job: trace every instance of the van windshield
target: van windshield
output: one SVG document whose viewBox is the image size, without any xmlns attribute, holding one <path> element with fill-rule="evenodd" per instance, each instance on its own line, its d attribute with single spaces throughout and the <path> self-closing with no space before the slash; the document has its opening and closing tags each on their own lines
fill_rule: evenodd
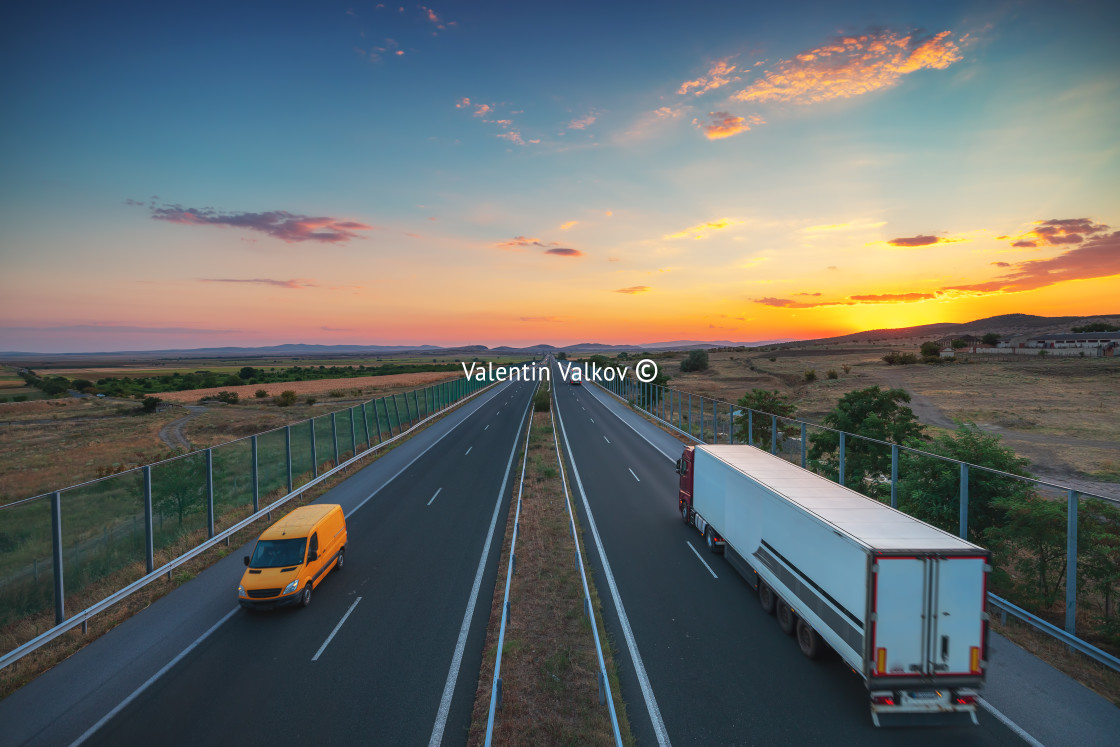
<svg viewBox="0 0 1120 747">
<path fill-rule="evenodd" d="M 250 561 L 250 567 L 259 568 L 268 568 L 298 565 L 303 563 L 306 538 L 295 538 L 279 540 L 259 540 Z"/>
</svg>

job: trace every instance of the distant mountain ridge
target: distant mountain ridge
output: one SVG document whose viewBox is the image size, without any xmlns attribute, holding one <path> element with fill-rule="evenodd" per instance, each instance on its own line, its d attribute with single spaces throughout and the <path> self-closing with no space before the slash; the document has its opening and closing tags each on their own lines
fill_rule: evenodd
<svg viewBox="0 0 1120 747">
<path fill-rule="evenodd" d="M 855 341 L 891 340 L 914 338 L 936 339 L 941 337 L 971 335 L 980 336 L 990 332 L 998 334 L 1005 338 L 1027 335 L 1037 335 L 1067 332 L 1073 327 L 1098 322 L 1103 322 L 1120 326 L 1120 314 L 1109 314 L 1086 316 L 1047 317 L 1027 314 L 1016 313 L 994 316 L 967 322 L 944 322 L 900 328 L 869 330 L 840 336 L 802 341 L 815 343 Z"/>
</svg>

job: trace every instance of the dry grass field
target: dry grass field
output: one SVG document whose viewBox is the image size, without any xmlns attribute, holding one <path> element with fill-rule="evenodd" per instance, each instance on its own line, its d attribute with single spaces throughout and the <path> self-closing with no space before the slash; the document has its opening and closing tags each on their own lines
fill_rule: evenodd
<svg viewBox="0 0 1120 747">
<path fill-rule="evenodd" d="M 784 347 L 779 350 L 711 353 L 709 371 L 685 373 L 679 371 L 680 356 L 658 360 L 674 388 L 732 402 L 753 388 L 776 389 L 792 397 L 798 406 L 798 417 L 818 423 L 848 391 L 873 386 L 905 389 L 912 397 L 911 408 L 930 429 L 955 428 L 955 422 L 973 422 L 986 432 L 1001 435 L 1006 445 L 1031 461 L 1034 472 L 1053 478 L 1092 481 L 1102 491 L 1120 478 L 1120 418 L 1120 359 L 1051 359 L 886 366 L 881 357 L 892 350 L 917 351 L 917 344 L 905 342 L 888 345 L 880 343 L 847 343 L 843 345 Z M 816 372 L 816 381 L 806 382 L 805 371 Z M 1120 495 L 1120 484 L 1112 489 Z"/>
<path fill-rule="evenodd" d="M 422 372 L 414 373 L 335 379 L 322 379 L 310 381 L 275 383 L 166 392 L 159 393 L 155 395 L 168 402 L 183 403 L 195 403 L 208 396 L 214 396 L 223 391 L 237 392 L 242 401 L 252 399 L 256 391 L 264 389 L 270 397 L 278 395 L 283 391 L 294 391 L 301 397 L 312 395 L 321 398 L 335 391 L 344 392 L 347 397 L 378 397 L 390 392 L 427 386 L 436 382 L 456 377 L 461 372 Z"/>
</svg>

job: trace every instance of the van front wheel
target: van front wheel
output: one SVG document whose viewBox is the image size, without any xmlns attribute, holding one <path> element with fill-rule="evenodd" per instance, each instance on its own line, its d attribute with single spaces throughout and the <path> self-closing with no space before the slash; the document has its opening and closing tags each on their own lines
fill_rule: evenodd
<svg viewBox="0 0 1120 747">
<path fill-rule="evenodd" d="M 310 582 L 307 583 L 300 598 L 299 606 L 306 608 L 310 604 L 312 596 L 312 586 Z"/>
<path fill-rule="evenodd" d="M 344 565 L 345 550 L 341 550 L 338 555 L 336 560 L 335 569 L 338 570 L 342 569 Z"/>
</svg>

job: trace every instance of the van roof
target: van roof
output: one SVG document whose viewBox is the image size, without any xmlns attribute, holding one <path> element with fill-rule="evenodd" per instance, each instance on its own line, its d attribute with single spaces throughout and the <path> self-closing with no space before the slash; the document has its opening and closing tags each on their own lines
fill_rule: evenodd
<svg viewBox="0 0 1120 747">
<path fill-rule="evenodd" d="M 314 504 L 297 508 L 273 524 L 261 534 L 261 539 L 279 539 L 287 537 L 297 537 L 306 536 L 309 530 L 319 521 L 336 508 L 340 508 L 338 504 Z"/>
</svg>

